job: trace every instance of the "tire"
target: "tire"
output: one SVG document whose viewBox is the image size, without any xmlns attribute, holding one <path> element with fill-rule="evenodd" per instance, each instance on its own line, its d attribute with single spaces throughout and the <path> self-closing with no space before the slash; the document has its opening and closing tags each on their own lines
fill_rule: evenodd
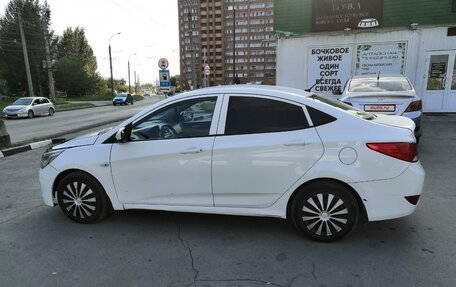
<svg viewBox="0 0 456 287">
<path fill-rule="evenodd" d="M 74 172 L 64 177 L 60 182 L 57 189 L 57 198 L 59 206 L 66 216 L 72 220 L 79 223 L 94 223 L 103 219 L 107 215 L 109 208 L 108 199 L 102 186 L 93 177 L 81 172 Z"/>
<path fill-rule="evenodd" d="M 134 103 L 133 99 L 131 102 L 132 106 Z"/>
<path fill-rule="evenodd" d="M 31 119 L 34 117 L 34 112 L 31 110 L 29 110 L 28 113 L 28 118 Z"/>
<path fill-rule="evenodd" d="M 291 206 L 291 219 L 294 226 L 307 237 L 313 240 L 323 242 L 329 242 L 336 241 L 342 238 L 352 231 L 356 226 L 360 215 L 358 203 L 348 188 L 338 183 L 329 181 L 321 181 L 312 183 L 302 188 L 294 199 Z"/>
<path fill-rule="evenodd" d="M 49 116 L 53 116 L 55 111 L 53 110 L 55 109 L 51 108 L 49 110 L 49 114 L 48 112 Z"/>
<path fill-rule="evenodd" d="M 116 106 L 115 102 L 114 104 L 113 102 L 113 106 Z"/>
</svg>

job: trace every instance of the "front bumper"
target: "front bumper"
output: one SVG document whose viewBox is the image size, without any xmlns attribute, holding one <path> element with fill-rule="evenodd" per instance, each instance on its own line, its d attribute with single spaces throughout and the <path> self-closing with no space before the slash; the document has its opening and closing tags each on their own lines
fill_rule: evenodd
<svg viewBox="0 0 456 287">
<path fill-rule="evenodd" d="M 54 195 L 53 184 L 55 180 L 59 173 L 59 171 L 57 170 L 49 164 L 44 169 L 40 169 L 39 172 L 39 179 L 42 196 L 44 203 L 49 206 L 53 206 L 57 204 L 54 200 Z"/>
<path fill-rule="evenodd" d="M 3 112 L 4 116 L 7 117 L 15 118 L 24 117 L 28 117 L 28 112 Z"/>
<path fill-rule="evenodd" d="M 384 220 L 402 217 L 412 214 L 415 210 L 417 206 L 412 204 L 405 199 L 406 196 L 412 196 L 421 195 L 424 184 L 425 172 L 420 163 L 411 163 L 409 168 L 396 178 L 385 180 L 361 182 L 351 184 L 354 189 L 358 192 L 364 204 L 367 214 L 368 220 L 373 221 Z"/>
</svg>

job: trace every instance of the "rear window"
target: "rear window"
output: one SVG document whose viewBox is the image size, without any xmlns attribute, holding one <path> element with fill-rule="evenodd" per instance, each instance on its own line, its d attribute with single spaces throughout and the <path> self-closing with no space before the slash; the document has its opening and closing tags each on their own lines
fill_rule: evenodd
<svg viewBox="0 0 456 287">
<path fill-rule="evenodd" d="M 292 104 L 280 101 L 262 98 L 244 96 L 230 96 L 227 115 L 225 131 L 225 135 L 249 134 L 290 131 L 308 128 L 309 126 L 302 107 Z"/>
<path fill-rule="evenodd" d="M 340 109 L 353 115 L 360 118 L 367 120 L 372 120 L 376 118 L 377 117 L 373 114 L 365 112 L 346 104 L 340 101 L 337 101 L 323 96 L 317 95 L 313 95 L 308 98 L 310 98 L 320 102 L 331 106 Z"/>
<path fill-rule="evenodd" d="M 374 78 L 360 78 L 352 79 L 349 85 L 348 92 L 377 92 L 404 91 L 408 91 L 412 90 L 412 87 L 407 79 L 403 78 L 393 78 L 389 77 L 381 78 L 380 79 Z"/>
</svg>

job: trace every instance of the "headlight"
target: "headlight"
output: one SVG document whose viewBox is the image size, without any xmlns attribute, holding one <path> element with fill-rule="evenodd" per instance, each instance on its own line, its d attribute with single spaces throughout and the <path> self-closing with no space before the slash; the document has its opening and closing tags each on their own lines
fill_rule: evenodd
<svg viewBox="0 0 456 287">
<path fill-rule="evenodd" d="M 49 149 L 45 151 L 41 158 L 41 161 L 40 166 L 42 170 L 44 168 L 50 163 L 64 151 L 66 149 L 54 150 L 49 150 Z"/>
</svg>

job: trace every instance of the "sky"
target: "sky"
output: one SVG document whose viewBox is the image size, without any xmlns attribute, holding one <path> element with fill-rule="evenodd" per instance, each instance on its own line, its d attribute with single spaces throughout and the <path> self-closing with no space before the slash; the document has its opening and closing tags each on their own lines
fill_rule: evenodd
<svg viewBox="0 0 456 287">
<path fill-rule="evenodd" d="M 102 76 L 106 78 L 110 76 L 108 45 L 110 36 L 118 32 L 122 34 L 112 37 L 111 43 L 113 63 L 113 74 L 115 79 L 123 78 L 128 82 L 128 58 L 130 57 L 131 82 L 134 82 L 134 71 L 136 71 L 141 83 L 151 83 L 158 79 L 158 59 L 167 58 L 170 64 L 168 69 L 172 75 L 179 74 L 179 60 L 178 23 L 177 0 L 48 0 L 51 11 L 51 27 L 57 35 L 62 35 L 65 28 L 79 26 L 85 29 L 86 36 L 97 58 L 98 70 Z M 5 8 L 10 0 L 0 0 L 0 16 L 4 15 Z M 45 0 L 40 0 L 41 4 Z"/>
</svg>

